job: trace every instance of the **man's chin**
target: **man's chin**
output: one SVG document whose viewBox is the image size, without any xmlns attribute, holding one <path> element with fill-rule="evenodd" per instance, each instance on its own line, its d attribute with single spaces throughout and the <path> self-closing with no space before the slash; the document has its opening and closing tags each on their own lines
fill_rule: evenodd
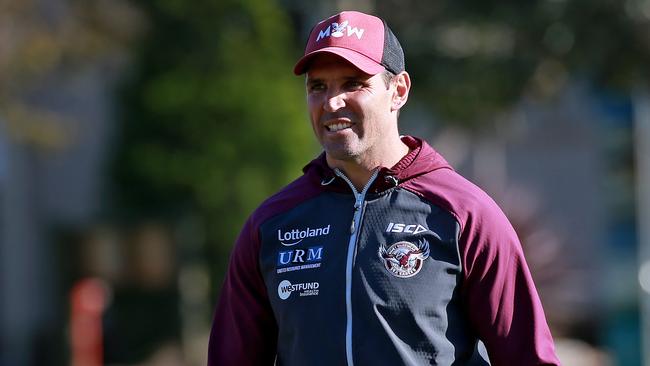
<svg viewBox="0 0 650 366">
<path fill-rule="evenodd" d="M 328 160 L 335 160 L 348 162 L 349 161 L 355 161 L 358 153 L 351 149 L 338 148 L 334 149 L 325 147 L 324 149 Z"/>
</svg>

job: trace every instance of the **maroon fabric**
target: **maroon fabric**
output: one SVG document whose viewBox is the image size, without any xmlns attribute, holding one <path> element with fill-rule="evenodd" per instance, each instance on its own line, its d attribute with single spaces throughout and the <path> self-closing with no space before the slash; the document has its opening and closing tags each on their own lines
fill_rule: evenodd
<svg viewBox="0 0 650 366">
<path fill-rule="evenodd" d="M 208 365 L 271 365 L 274 359 L 277 340 L 277 325 L 273 317 L 268 297 L 257 263 L 257 254 L 259 250 L 259 242 L 256 237 L 251 219 L 244 227 L 237 241 L 231 256 L 229 268 L 222 290 L 217 310 L 214 316 L 208 356 Z"/>
<path fill-rule="evenodd" d="M 298 75 L 303 74 L 314 56 L 322 52 L 332 53 L 342 57 L 366 73 L 373 75 L 385 70 L 381 64 L 384 50 L 384 39 L 385 33 L 383 21 L 377 17 L 354 11 L 346 11 L 335 15 L 317 24 L 312 30 L 305 49 L 305 54 L 297 63 L 294 68 L 294 74 Z"/>
<path fill-rule="evenodd" d="M 273 365 L 275 359 L 278 329 L 273 314 L 264 282 L 259 267 L 258 257 L 260 248 L 259 225 L 272 216 L 288 210 L 303 201 L 315 196 L 321 192 L 320 185 L 314 185 L 304 176 L 292 183 L 263 203 L 246 222 L 236 242 L 231 254 L 229 266 L 215 313 L 210 337 L 208 355 L 208 366 L 225 365 L 241 366 L 252 365 Z"/>
</svg>

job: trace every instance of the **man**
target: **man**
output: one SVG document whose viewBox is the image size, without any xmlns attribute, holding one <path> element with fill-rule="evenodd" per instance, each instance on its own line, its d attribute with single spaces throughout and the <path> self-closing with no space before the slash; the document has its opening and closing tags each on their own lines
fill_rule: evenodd
<svg viewBox="0 0 650 366">
<path fill-rule="evenodd" d="M 400 43 L 382 19 L 358 12 L 343 12 L 318 23 L 311 32 L 304 55 L 293 68 L 296 75 L 306 73 L 307 99 L 313 130 L 325 152 L 304 168 L 304 175 L 264 202 L 248 219 L 236 243 L 214 320 L 209 348 L 209 365 L 488 365 L 478 350 L 479 340 L 485 344 L 491 365 L 558 365 L 550 332 L 516 234 L 499 208 L 486 194 L 453 171 L 443 158 L 423 140 L 398 134 L 398 113 L 407 101 L 411 84 Z"/>
</svg>

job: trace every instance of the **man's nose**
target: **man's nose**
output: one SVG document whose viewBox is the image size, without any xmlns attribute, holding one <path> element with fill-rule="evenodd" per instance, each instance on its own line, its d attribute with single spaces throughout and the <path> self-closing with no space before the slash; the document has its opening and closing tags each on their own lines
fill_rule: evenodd
<svg viewBox="0 0 650 366">
<path fill-rule="evenodd" d="M 338 91 L 332 93 L 328 95 L 326 100 L 324 106 L 325 111 L 330 112 L 334 112 L 345 106 L 344 93 L 338 92 Z"/>
</svg>

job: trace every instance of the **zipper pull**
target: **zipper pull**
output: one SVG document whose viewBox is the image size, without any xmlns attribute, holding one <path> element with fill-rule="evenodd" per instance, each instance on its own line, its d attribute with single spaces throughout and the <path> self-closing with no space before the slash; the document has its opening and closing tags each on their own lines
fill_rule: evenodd
<svg viewBox="0 0 650 366">
<path fill-rule="evenodd" d="M 355 215 L 353 215 L 353 217 L 350 228 L 350 233 L 353 234 L 356 228 L 355 227 L 355 223 L 354 216 L 356 216 L 356 212 L 360 210 L 362 203 L 362 199 L 361 201 L 360 197 L 355 200 L 354 209 Z"/>
</svg>

